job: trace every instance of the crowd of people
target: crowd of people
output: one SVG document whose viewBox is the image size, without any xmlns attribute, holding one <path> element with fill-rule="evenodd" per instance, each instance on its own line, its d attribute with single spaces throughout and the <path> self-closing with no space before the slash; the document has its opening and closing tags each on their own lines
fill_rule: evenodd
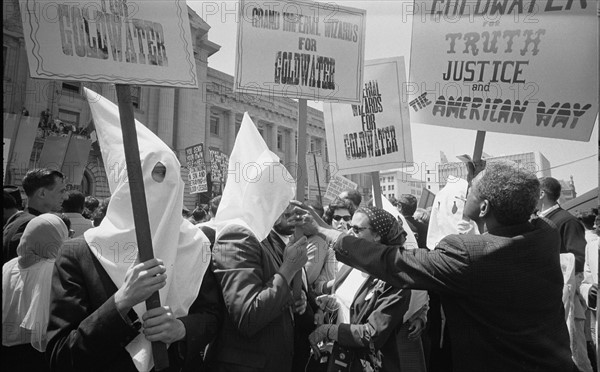
<svg viewBox="0 0 600 372">
<path fill-rule="evenodd" d="M 4 186 L 3 273 L 3 364 L 22 371 L 149 370 L 146 342 L 160 341 L 169 344 L 169 361 L 180 370 L 247 371 L 591 371 L 597 368 L 595 357 L 597 333 L 595 312 L 598 277 L 598 213 L 595 209 L 575 217 L 559 206 L 560 183 L 548 176 L 540 181 L 531 174 L 506 163 L 491 163 L 472 182 L 461 210 L 462 220 L 477 227 L 467 230 L 454 225 L 455 234 L 436 237 L 429 219 L 445 220 L 438 209 L 446 201 L 437 199 L 432 209 L 418 209 L 415 196 L 401 195 L 390 212 L 373 206 L 355 190 L 345 191 L 324 208 L 318 202 L 292 202 L 275 223 L 266 239 L 259 242 L 250 230 L 236 225 L 218 227 L 214 222 L 221 196 L 193 210 L 179 209 L 162 219 L 175 245 L 148 262 L 139 262 L 125 244 L 134 228 L 121 194 L 119 204 L 109 208 L 110 198 L 100 201 L 75 190 L 66 191 L 61 172 L 38 168 L 27 173 L 21 184 L 28 201 L 24 209 L 19 187 Z M 572 255 L 575 290 L 569 307 L 565 302 L 561 258 Z M 141 312 L 139 306 L 152 292 L 169 286 L 168 306 Z M 167 271 L 167 261 L 188 271 Z M 294 279 L 301 276 L 300 295 L 295 294 Z M 418 248 L 408 249 L 407 238 L 416 241 Z"/>
<path fill-rule="evenodd" d="M 70 133 L 86 137 L 90 135 L 86 127 L 79 127 L 71 123 L 66 123 L 59 119 L 54 119 L 50 110 L 51 109 L 45 109 L 40 114 L 40 120 L 38 124 L 38 137 L 43 138 L 50 136 L 65 136 Z M 24 116 L 29 116 L 29 112 L 23 107 L 22 114 Z"/>
</svg>

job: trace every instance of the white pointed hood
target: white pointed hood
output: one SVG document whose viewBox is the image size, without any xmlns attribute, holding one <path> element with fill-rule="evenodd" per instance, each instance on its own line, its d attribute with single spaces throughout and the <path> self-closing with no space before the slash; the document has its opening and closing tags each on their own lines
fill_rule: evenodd
<svg viewBox="0 0 600 372">
<path fill-rule="evenodd" d="M 197 295 L 204 275 L 210 262 L 210 243 L 203 233 L 182 217 L 183 195 L 184 185 L 180 175 L 180 163 L 171 149 L 146 127 L 136 120 L 136 127 L 152 240 L 154 256 L 163 260 L 166 267 L 167 285 L 159 291 L 162 306 L 169 305 L 177 318 L 186 315 Z M 118 107 L 100 95 L 88 89 L 84 88 L 91 110 L 100 146 L 111 193 L 111 200 L 105 217 L 99 227 L 85 231 L 84 237 L 90 248 L 117 287 L 123 284 L 127 269 L 138 262 L 138 254 L 131 200 Z M 149 371 L 153 365 L 150 342 L 141 334 L 126 347 L 139 371 Z M 166 167 L 166 175 L 162 182 L 155 182 L 150 173 L 158 161 Z M 133 307 L 140 319 L 146 310 L 145 303 Z"/>
<path fill-rule="evenodd" d="M 229 224 L 235 224 L 243 226 L 251 230 L 259 241 L 264 240 L 281 214 L 286 208 L 295 195 L 295 180 L 281 163 L 279 157 L 270 151 L 248 114 L 245 112 L 229 161 L 227 181 L 215 219 L 217 239 L 222 228 Z"/>
</svg>

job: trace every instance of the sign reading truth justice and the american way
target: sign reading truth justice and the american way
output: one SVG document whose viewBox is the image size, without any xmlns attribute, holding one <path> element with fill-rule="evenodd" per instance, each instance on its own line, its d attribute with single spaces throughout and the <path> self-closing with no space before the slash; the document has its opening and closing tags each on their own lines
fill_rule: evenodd
<svg viewBox="0 0 600 372">
<path fill-rule="evenodd" d="M 579 0 L 430 0 L 414 2 L 414 10 L 410 81 L 406 88 L 413 122 L 460 128 L 585 141 L 589 141 L 598 111 L 598 55 L 596 2 Z"/>
</svg>

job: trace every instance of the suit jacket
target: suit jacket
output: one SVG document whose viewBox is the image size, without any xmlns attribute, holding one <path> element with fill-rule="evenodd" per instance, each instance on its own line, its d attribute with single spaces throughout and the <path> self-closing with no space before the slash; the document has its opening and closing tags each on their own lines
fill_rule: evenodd
<svg viewBox="0 0 600 372">
<path fill-rule="evenodd" d="M 292 311 L 293 301 L 291 289 L 286 281 L 278 272 L 282 262 L 282 251 L 270 244 L 267 237 L 261 244 L 250 231 L 240 226 L 231 225 L 224 228 L 214 245 L 213 250 L 214 271 L 221 288 L 226 308 L 226 316 L 213 348 L 207 357 L 211 366 L 211 371 L 264 371 L 283 372 L 291 370 L 294 347 L 294 328 Z"/>
<path fill-rule="evenodd" d="M 6 225 L 3 230 L 3 264 L 18 256 L 16 251 L 23 233 L 28 223 L 34 218 L 42 214 L 42 213 L 32 208 L 26 208 L 23 212 L 19 212 L 14 215 L 8 220 Z"/>
<path fill-rule="evenodd" d="M 338 260 L 372 274 L 396 287 L 431 290 L 439 293 L 447 317 L 452 346 L 454 370 L 461 372 L 499 371 L 548 372 L 573 371 L 575 367 L 572 361 L 562 299 L 563 278 L 560 266 L 558 232 L 545 219 L 537 219 L 530 223 L 501 227 L 481 235 L 449 235 L 441 241 L 435 250 L 406 250 L 364 241 L 355 237 L 342 235 L 335 244 Z"/>
<path fill-rule="evenodd" d="M 73 237 L 77 237 L 82 236 L 84 232 L 94 227 L 92 221 L 85 218 L 82 214 L 73 212 L 71 213 L 63 213 L 70 219 L 71 225 L 71 229 L 74 232 Z"/>
<path fill-rule="evenodd" d="M 416 236 L 417 242 L 419 248 L 427 248 L 427 234 L 428 226 L 424 223 L 415 219 L 414 217 L 410 216 L 404 216 L 411 229 Z"/>
<path fill-rule="evenodd" d="M 83 237 L 64 242 L 56 261 L 53 275 L 47 350 L 46 355 L 52 371 L 62 372 L 97 371 L 137 371 L 125 346 L 138 335 L 137 316 L 133 310 L 128 313 L 129 319 L 124 320 L 116 308 L 114 297 L 117 288 L 97 259 L 93 255 Z M 169 348 L 170 371 L 197 371 L 202 369 L 202 354 L 206 346 L 214 337 L 218 328 L 222 311 L 219 292 L 212 271 L 207 269 L 198 296 L 190 308 L 188 316 L 180 318 L 186 329 L 185 339 L 172 344 Z"/>
<path fill-rule="evenodd" d="M 560 253 L 573 253 L 575 257 L 575 273 L 582 273 L 584 268 L 585 258 L 585 249 L 586 245 L 585 234 L 585 229 L 582 223 L 569 212 L 559 207 L 545 216 L 556 225 L 560 234 Z"/>
<path fill-rule="evenodd" d="M 361 286 L 356 293 L 350 309 L 350 324 L 343 323 L 339 325 L 338 344 L 354 349 L 357 356 L 364 360 L 370 360 L 369 351 L 372 344 L 380 358 L 382 371 L 406 371 L 417 372 L 426 370 L 424 356 L 420 338 L 416 341 L 408 341 L 408 332 L 409 322 L 403 324 L 403 317 L 408 309 L 412 291 L 393 287 L 380 280 L 370 276 Z M 357 361 L 352 364 L 352 371 L 362 371 L 362 365 Z M 366 323 L 371 331 L 367 331 Z"/>
<path fill-rule="evenodd" d="M 315 311 L 318 307 L 315 301 L 316 295 L 310 289 L 307 271 L 303 268 L 301 273 L 302 275 L 302 290 L 307 297 L 307 303 L 305 311 L 302 314 L 294 313 L 294 351 L 292 363 L 292 372 L 304 372 L 306 364 L 310 357 L 311 348 L 308 337 L 316 327 L 314 323 L 314 315 Z M 272 230 L 263 243 L 271 246 L 282 255 L 286 245 L 276 233 Z M 311 241 L 308 242 L 307 250 L 310 249 Z"/>
</svg>

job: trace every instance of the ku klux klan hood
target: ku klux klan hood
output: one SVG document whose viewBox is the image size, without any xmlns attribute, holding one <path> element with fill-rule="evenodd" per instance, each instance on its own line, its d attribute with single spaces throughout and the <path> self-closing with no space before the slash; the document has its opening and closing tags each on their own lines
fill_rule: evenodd
<svg viewBox="0 0 600 372">
<path fill-rule="evenodd" d="M 135 122 L 140 152 L 142 174 L 145 190 L 154 257 L 162 259 L 166 268 L 167 284 L 159 291 L 161 304 L 170 306 L 176 317 L 186 316 L 199 291 L 201 283 L 210 261 L 210 243 L 203 233 L 182 217 L 183 196 L 184 184 L 180 175 L 180 163 L 171 149 L 146 127 L 136 120 Z M 85 232 L 84 237 L 90 248 L 117 287 L 122 287 L 127 269 L 139 262 L 133 214 L 118 107 L 107 99 L 86 88 L 85 94 L 90 105 L 111 193 L 111 198 L 105 217 L 99 226 Z M 147 371 L 153 367 L 151 343 L 140 333 L 126 348 L 138 370 Z M 165 179 L 158 183 L 152 177 L 152 172 L 157 163 L 162 163 L 166 169 Z M 140 319 L 147 309 L 144 302 L 133 307 Z"/>
<path fill-rule="evenodd" d="M 270 151 L 249 115 L 245 113 L 229 160 L 228 173 L 228 178 L 215 219 L 216 237 L 218 239 L 225 226 L 236 224 L 248 228 L 259 241 L 265 240 L 276 221 L 285 210 L 296 193 L 295 180 L 280 161 L 279 157 Z"/>
</svg>

